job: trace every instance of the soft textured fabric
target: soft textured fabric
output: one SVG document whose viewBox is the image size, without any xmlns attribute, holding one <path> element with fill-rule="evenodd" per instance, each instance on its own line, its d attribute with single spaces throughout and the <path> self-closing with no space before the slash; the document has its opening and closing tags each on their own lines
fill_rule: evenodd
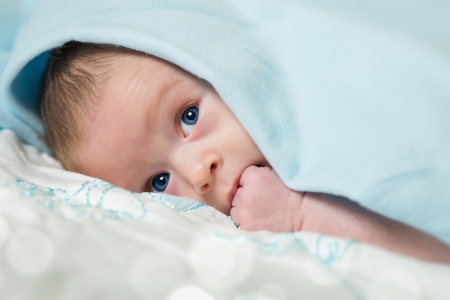
<svg viewBox="0 0 450 300">
<path fill-rule="evenodd" d="M 350 198 L 373 210 L 415 226 L 450 242 L 450 80 L 450 55 L 442 46 L 446 41 L 403 33 L 399 30 L 388 31 L 382 26 L 371 25 L 296 1 L 243 0 L 165 0 L 82 0 L 78 1 L 42 0 L 27 2 L 22 18 L 23 22 L 0 82 L 1 107 L 10 121 L 2 120 L 0 126 L 12 128 L 25 140 L 44 149 L 37 136 L 44 133 L 38 111 L 39 81 L 50 49 L 70 40 L 118 44 L 158 56 L 178 65 L 211 83 L 245 127 L 284 182 L 293 189 L 328 193 Z M 450 8 L 444 1 L 435 1 L 441 14 Z"/>
</svg>

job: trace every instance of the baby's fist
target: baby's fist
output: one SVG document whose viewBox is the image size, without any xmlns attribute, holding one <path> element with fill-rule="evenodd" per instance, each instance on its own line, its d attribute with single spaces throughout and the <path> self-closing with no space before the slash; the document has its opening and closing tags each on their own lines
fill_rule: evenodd
<svg viewBox="0 0 450 300">
<path fill-rule="evenodd" d="M 267 230 L 275 232 L 279 232 L 286 231 L 291 232 L 297 230 L 297 224 L 299 224 L 300 208 L 303 196 L 303 194 L 293 191 L 286 187 L 275 172 L 271 168 L 263 167 L 249 166 L 243 173 L 240 179 L 240 186 L 237 190 L 233 199 L 230 214 L 233 219 L 240 229 L 251 231 L 262 230 Z"/>
</svg>

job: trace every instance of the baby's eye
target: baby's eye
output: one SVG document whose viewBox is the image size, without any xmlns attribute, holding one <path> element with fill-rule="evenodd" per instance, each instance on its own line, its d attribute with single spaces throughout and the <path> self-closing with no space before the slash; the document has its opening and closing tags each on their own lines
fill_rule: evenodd
<svg viewBox="0 0 450 300">
<path fill-rule="evenodd" d="M 164 192 L 166 189 L 168 185 L 170 177 L 170 174 L 168 173 L 159 173 L 161 174 L 157 174 L 152 180 L 151 185 L 151 191 L 158 192 Z"/>
<path fill-rule="evenodd" d="M 191 133 L 194 128 L 196 123 L 197 123 L 199 111 L 198 106 L 194 106 L 187 108 L 183 113 L 181 117 L 181 128 L 183 132 L 183 133 L 187 135 Z"/>
</svg>

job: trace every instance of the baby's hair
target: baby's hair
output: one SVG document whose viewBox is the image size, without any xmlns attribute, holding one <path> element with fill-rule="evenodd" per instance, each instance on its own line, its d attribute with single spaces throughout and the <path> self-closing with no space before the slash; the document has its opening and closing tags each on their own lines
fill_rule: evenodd
<svg viewBox="0 0 450 300">
<path fill-rule="evenodd" d="M 78 159 L 77 152 L 84 139 L 83 121 L 87 118 L 92 103 L 96 103 L 103 88 L 113 69 L 113 58 L 120 54 L 138 52 L 127 48 L 106 44 L 96 44 L 71 41 L 51 51 L 44 78 L 41 95 L 41 111 L 48 145 L 66 169 L 74 171 Z"/>
</svg>

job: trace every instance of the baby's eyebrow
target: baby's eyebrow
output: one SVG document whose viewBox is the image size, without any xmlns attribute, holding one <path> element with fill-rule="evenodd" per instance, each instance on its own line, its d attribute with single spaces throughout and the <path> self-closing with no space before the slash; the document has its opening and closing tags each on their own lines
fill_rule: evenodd
<svg viewBox="0 0 450 300">
<path fill-rule="evenodd" d="M 182 78 L 178 78 L 174 80 L 172 80 L 162 85 L 157 92 L 155 101 L 150 111 L 147 115 L 147 121 L 148 119 L 150 123 L 151 122 L 156 118 L 154 118 L 155 114 L 157 114 L 160 109 L 161 105 L 163 105 L 170 95 L 177 87 L 181 83 L 187 78 L 184 77 Z"/>
<path fill-rule="evenodd" d="M 169 96 L 176 88 L 179 84 L 183 82 L 186 78 L 178 78 L 162 85 L 157 92 L 155 104 L 154 103 L 153 107 L 159 107 Z M 154 111 L 153 110 L 152 114 L 156 112 Z"/>
<path fill-rule="evenodd" d="M 160 95 L 162 97 L 159 99 L 165 99 L 168 95 L 172 91 L 177 88 L 178 85 L 186 80 L 186 77 L 182 77 L 184 78 L 179 78 L 173 81 L 165 88 L 163 88 Z"/>
<path fill-rule="evenodd" d="M 159 108 L 169 96 L 174 89 L 182 82 L 186 79 L 184 78 L 176 78 L 176 79 L 163 82 L 163 84 L 156 88 L 156 91 L 154 91 L 154 100 L 151 106 L 153 108 L 148 111 L 151 111 L 147 114 L 146 119 L 150 122 L 155 119 L 154 116 L 158 114 Z M 138 100 L 136 101 L 142 101 L 142 99 L 147 97 L 146 91 L 140 92 L 136 95 L 136 93 L 132 92 L 131 96 L 132 102 L 137 96 Z"/>
</svg>

